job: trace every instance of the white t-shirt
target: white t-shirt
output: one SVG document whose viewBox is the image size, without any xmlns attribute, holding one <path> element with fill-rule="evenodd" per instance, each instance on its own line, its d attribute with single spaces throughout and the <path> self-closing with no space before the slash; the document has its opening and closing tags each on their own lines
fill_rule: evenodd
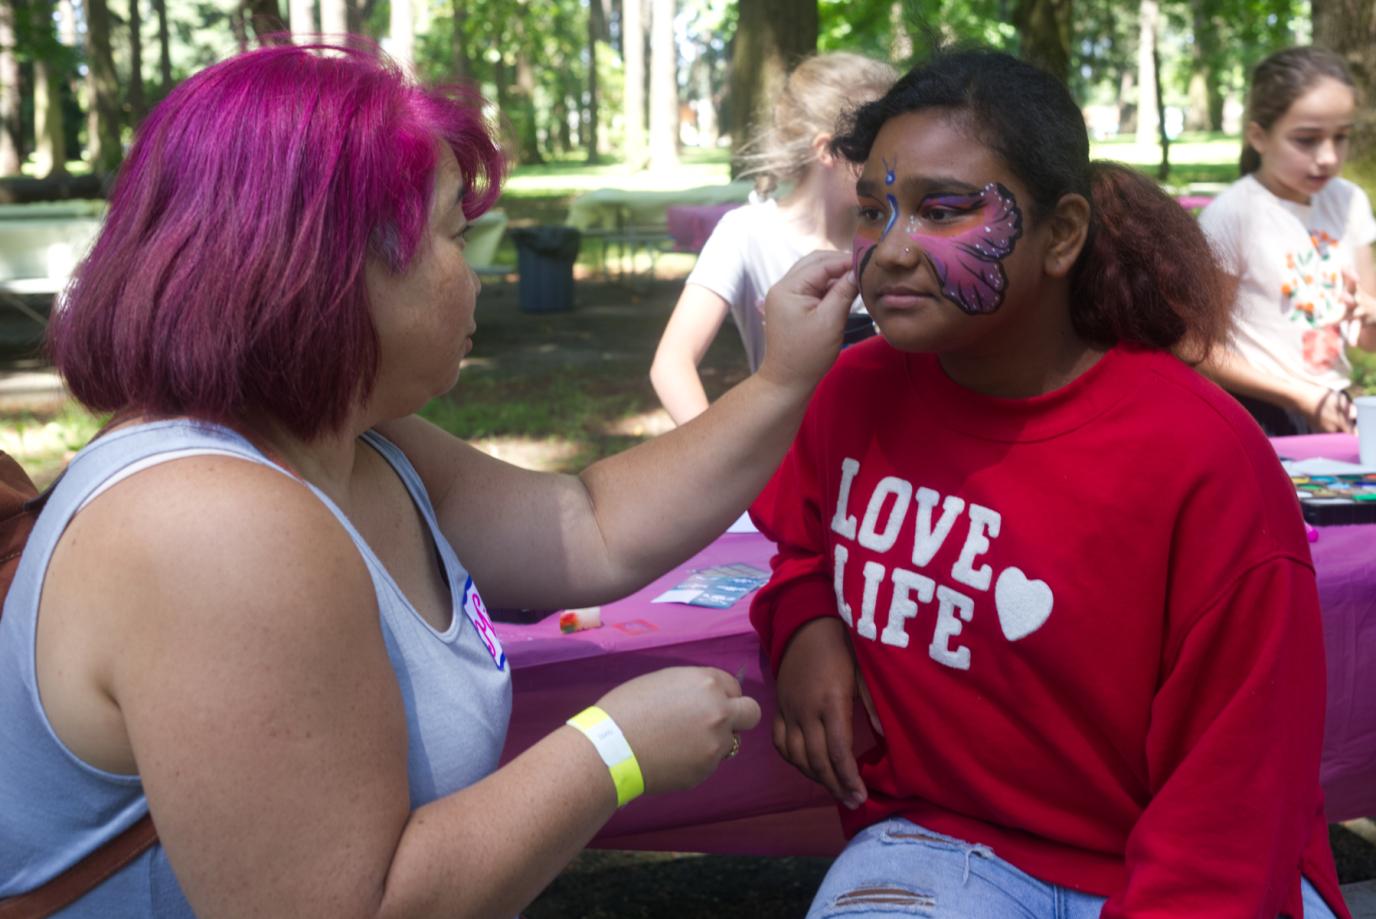
<svg viewBox="0 0 1376 919">
<path fill-rule="evenodd" d="M 1281 199 L 1265 188 L 1252 174 L 1237 181 L 1205 208 L 1199 220 L 1225 270 L 1239 279 L 1233 314 L 1232 343 L 1239 355 L 1255 368 L 1283 377 L 1301 379 L 1338 389 L 1348 386 L 1352 372 L 1344 351 L 1356 331 L 1354 323 L 1343 323 L 1343 270 L 1354 271 L 1354 251 L 1376 240 L 1376 224 L 1369 199 L 1359 186 L 1335 177 L 1307 206 Z"/>
<path fill-rule="evenodd" d="M 765 347 L 763 303 L 768 290 L 800 259 L 816 248 L 782 216 L 776 200 L 770 199 L 736 208 L 722 216 L 705 244 L 686 282 L 704 287 L 725 300 L 741 336 L 752 372 L 758 368 L 763 358 Z M 858 297 L 852 307 L 852 313 L 865 311 Z"/>
</svg>

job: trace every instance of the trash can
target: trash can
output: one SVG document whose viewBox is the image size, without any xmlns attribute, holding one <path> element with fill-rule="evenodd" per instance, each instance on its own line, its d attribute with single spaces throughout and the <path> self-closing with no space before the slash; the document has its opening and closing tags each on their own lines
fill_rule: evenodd
<svg viewBox="0 0 1376 919">
<path fill-rule="evenodd" d="M 580 249 L 581 235 L 577 229 L 563 226 L 537 226 L 511 229 L 509 233 L 516 248 L 519 278 L 519 307 L 524 312 L 531 313 L 567 311 L 573 306 L 573 267 Z"/>
</svg>

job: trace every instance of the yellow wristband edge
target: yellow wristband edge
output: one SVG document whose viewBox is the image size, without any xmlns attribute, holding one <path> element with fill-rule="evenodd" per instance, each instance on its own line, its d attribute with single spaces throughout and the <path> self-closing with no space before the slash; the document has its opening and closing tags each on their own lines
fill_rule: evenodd
<svg viewBox="0 0 1376 919">
<path fill-rule="evenodd" d="M 613 718 L 598 706 L 591 706 L 567 720 L 567 724 L 582 733 L 593 745 L 607 767 L 615 788 L 618 808 L 623 807 L 644 793 L 643 773 L 634 754 Z M 624 757 L 618 758 L 618 753 L 610 751 L 594 733 L 594 729 L 609 724 L 625 753 Z"/>
</svg>

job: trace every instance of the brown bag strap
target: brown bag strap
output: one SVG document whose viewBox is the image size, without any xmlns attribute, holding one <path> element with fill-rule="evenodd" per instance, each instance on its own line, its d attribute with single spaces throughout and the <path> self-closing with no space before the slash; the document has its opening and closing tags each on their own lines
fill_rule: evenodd
<svg viewBox="0 0 1376 919">
<path fill-rule="evenodd" d="M 150 815 L 146 814 L 143 818 L 69 869 L 36 889 L 17 896 L 0 900 L 0 919 L 42 919 L 72 903 L 126 866 L 157 841 L 157 832 Z"/>
</svg>

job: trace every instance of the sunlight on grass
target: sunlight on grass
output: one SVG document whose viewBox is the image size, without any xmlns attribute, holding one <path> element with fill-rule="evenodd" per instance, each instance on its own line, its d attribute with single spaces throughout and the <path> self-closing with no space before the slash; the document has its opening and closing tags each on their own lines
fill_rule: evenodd
<svg viewBox="0 0 1376 919">
<path fill-rule="evenodd" d="M 590 165 L 580 160 L 555 161 L 537 165 L 522 165 L 515 168 L 503 187 L 504 194 L 516 197 L 532 197 L 572 195 L 603 187 L 612 187 L 645 190 L 674 190 L 706 185 L 720 185 L 730 181 L 729 152 L 724 150 L 685 150 L 677 166 L 660 172 L 632 171 L 620 162 Z"/>
<path fill-rule="evenodd" d="M 1170 144 L 1170 160 L 1172 164 L 1187 165 L 1212 164 L 1236 164 L 1240 150 L 1240 140 L 1237 136 L 1221 134 L 1187 134 Z M 1134 165 L 1156 165 L 1160 158 L 1160 146 L 1155 143 L 1141 145 L 1129 134 L 1104 140 L 1091 142 L 1091 156 L 1095 158 L 1111 159 Z"/>
<path fill-rule="evenodd" d="M 1236 136 L 1217 133 L 1187 133 L 1171 143 L 1169 152 L 1170 174 L 1164 184 L 1173 192 L 1217 192 L 1237 178 L 1237 162 L 1240 150 L 1240 139 Z M 1159 144 L 1138 144 L 1132 135 L 1122 136 L 1091 142 L 1091 158 L 1123 162 L 1155 178 L 1161 154 Z"/>
<path fill-rule="evenodd" d="M 0 414 L 0 449 L 14 457 L 41 487 L 53 479 L 77 451 L 91 439 L 106 421 L 106 417 L 92 415 L 70 398 L 55 413 L 42 414 L 26 411 Z"/>
<path fill-rule="evenodd" d="M 468 371 L 453 397 L 445 396 L 431 400 L 421 411 L 422 417 L 491 454 L 526 468 L 575 473 L 591 463 L 658 434 L 670 426 L 668 415 L 658 410 L 651 394 L 625 386 L 625 373 L 617 370 L 604 374 L 584 368 L 578 372 L 522 375 L 514 378 L 501 375 L 485 376 L 474 372 L 479 367 L 466 367 Z"/>
</svg>

